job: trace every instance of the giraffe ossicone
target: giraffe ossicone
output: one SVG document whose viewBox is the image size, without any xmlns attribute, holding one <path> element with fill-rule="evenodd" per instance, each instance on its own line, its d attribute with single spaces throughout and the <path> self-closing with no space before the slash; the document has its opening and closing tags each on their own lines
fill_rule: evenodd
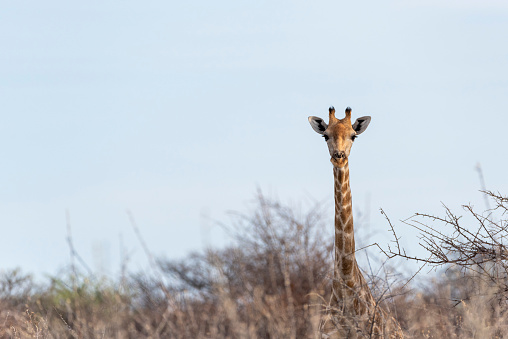
<svg viewBox="0 0 508 339">
<path fill-rule="evenodd" d="M 351 191 L 349 181 L 349 165 L 348 161 L 353 143 L 357 136 L 366 130 L 371 120 L 370 116 L 361 117 L 351 124 L 351 108 L 347 106 L 343 120 L 335 118 L 335 109 L 332 105 L 329 109 L 329 120 L 327 125 L 320 117 L 310 116 L 308 119 L 312 128 L 324 137 L 327 144 L 333 165 L 334 181 L 335 216 L 335 232 L 334 275 L 332 285 L 332 298 L 321 323 L 320 328 L 322 338 L 343 338 L 347 337 L 356 338 L 366 337 L 373 338 L 403 338 L 403 333 L 398 322 L 380 307 L 379 303 L 373 296 L 368 285 L 359 268 L 356 261 Z"/>
</svg>

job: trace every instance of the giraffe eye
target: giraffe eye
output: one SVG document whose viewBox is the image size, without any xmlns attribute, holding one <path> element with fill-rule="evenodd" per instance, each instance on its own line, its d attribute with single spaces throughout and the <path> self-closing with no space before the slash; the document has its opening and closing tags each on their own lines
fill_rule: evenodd
<svg viewBox="0 0 508 339">
<path fill-rule="evenodd" d="M 324 137 L 325 141 L 328 141 L 329 139 L 328 135 L 324 134 L 323 135 L 323 139 Z"/>
</svg>

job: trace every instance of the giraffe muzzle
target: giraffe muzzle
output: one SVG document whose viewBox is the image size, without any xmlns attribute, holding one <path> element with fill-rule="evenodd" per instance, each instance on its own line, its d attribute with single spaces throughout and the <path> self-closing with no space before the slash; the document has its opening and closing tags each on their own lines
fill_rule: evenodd
<svg viewBox="0 0 508 339">
<path fill-rule="evenodd" d="M 332 156 L 333 158 L 338 160 L 341 159 L 345 159 L 346 157 L 345 152 L 341 151 L 342 152 L 335 151 Z"/>
</svg>

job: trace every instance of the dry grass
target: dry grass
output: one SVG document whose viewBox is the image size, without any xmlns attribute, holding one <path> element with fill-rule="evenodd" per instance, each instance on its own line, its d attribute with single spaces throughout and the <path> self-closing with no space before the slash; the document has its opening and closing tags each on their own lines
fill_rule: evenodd
<svg viewBox="0 0 508 339">
<path fill-rule="evenodd" d="M 324 225 L 319 208 L 315 207 L 304 213 L 268 200 L 260 194 L 255 210 L 250 215 L 236 215 L 228 228 L 235 241 L 231 247 L 191 254 L 183 260 L 175 261 L 161 259 L 156 262 L 157 273 L 151 276 L 138 274 L 114 282 L 89 278 L 73 271 L 64 277 L 54 278 L 45 285 L 37 285 L 30 276 L 17 271 L 4 272 L 0 278 L 0 338 L 315 338 L 322 313 L 329 301 L 332 266 L 332 243 L 323 233 Z M 475 265 L 462 266 L 444 264 L 443 275 L 424 282 L 417 276 L 410 284 L 400 278 L 398 282 L 392 278 L 389 260 L 378 274 L 369 275 L 373 293 L 382 300 L 381 305 L 397 318 L 408 338 L 485 338 L 508 337 L 506 315 L 506 290 L 499 258 L 490 261 L 483 255 L 482 270 L 471 270 Z M 460 256 L 447 252 L 448 258 L 455 259 Z M 507 222 L 496 219 L 497 224 L 504 226 Z M 501 253 L 497 250 L 483 253 Z"/>
</svg>

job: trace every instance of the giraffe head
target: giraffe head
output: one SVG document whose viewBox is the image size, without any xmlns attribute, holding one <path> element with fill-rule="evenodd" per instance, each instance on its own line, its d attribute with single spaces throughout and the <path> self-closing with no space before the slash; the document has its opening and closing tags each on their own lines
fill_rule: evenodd
<svg viewBox="0 0 508 339">
<path fill-rule="evenodd" d="M 370 116 L 366 116 L 358 118 L 353 125 L 351 122 L 351 108 L 347 107 L 345 111 L 345 118 L 341 119 L 337 119 L 335 116 L 335 110 L 333 106 L 329 108 L 329 123 L 327 124 L 320 117 L 310 116 L 308 119 L 314 131 L 322 135 L 327 143 L 329 150 L 332 164 L 336 167 L 342 167 L 345 161 L 349 156 L 353 142 L 358 135 L 365 131 L 370 122 L 371 118 Z"/>
</svg>

